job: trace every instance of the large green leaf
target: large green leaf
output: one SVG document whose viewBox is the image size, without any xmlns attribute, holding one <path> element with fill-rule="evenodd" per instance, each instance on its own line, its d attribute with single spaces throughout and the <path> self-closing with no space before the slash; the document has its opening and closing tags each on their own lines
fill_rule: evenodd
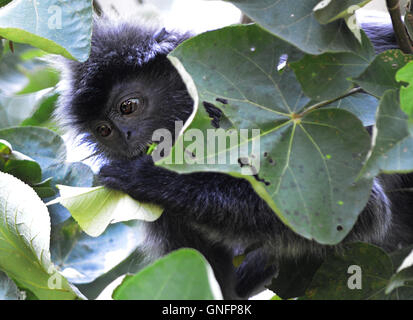
<svg viewBox="0 0 413 320">
<path fill-rule="evenodd" d="M 318 0 L 257 0 L 253 1 L 247 0 L 227 0 L 235 5 L 256 22 L 269 31 L 299 48 L 305 52 L 311 54 L 320 54 L 326 52 L 347 52 L 357 50 L 360 45 L 357 39 L 348 28 L 343 20 L 335 21 L 326 25 L 320 24 L 315 17 L 313 9 L 320 1 Z"/>
<path fill-rule="evenodd" d="M 113 298 L 117 300 L 209 300 L 221 298 L 221 294 L 211 287 L 211 282 L 216 282 L 211 268 L 208 263 L 202 255 L 193 249 L 180 249 L 158 260 L 153 264 L 147 267 L 134 276 L 126 276 L 121 285 L 117 287 L 113 294 Z"/>
<path fill-rule="evenodd" d="M 256 190 L 285 223 L 302 236 L 324 243 L 333 244 L 341 241 L 351 229 L 370 196 L 371 179 L 354 184 L 370 145 L 370 139 L 360 120 L 345 110 L 327 108 L 321 109 L 308 105 L 309 100 L 303 93 L 292 71 L 287 67 L 278 72 L 278 60 L 283 54 L 294 55 L 293 48 L 254 25 L 230 27 L 203 34 L 184 43 L 171 54 L 171 59 L 186 78 L 191 75 L 198 92 L 193 93 L 194 100 L 214 104 L 222 110 L 237 135 L 242 129 L 249 129 L 248 138 L 238 135 L 237 145 L 233 146 L 224 141 L 224 148 L 214 146 L 216 137 L 207 136 L 212 128 L 211 121 L 201 102 L 191 124 L 173 149 L 171 155 L 158 164 L 180 172 L 207 171 L 220 171 L 247 178 Z M 191 150 L 193 142 L 189 134 L 200 134 L 204 146 L 198 150 Z M 185 162 L 181 164 L 179 156 L 185 148 L 191 151 L 184 153 Z M 259 182 L 250 175 L 258 172 Z M 242 150 L 246 145 L 248 153 L 241 156 Z M 259 130 L 260 134 L 253 136 L 253 129 Z M 241 166 L 239 161 L 253 165 Z"/>
<path fill-rule="evenodd" d="M 56 270 L 50 260 L 49 244 L 50 236 L 50 218 L 46 207 L 33 190 L 15 177 L 4 173 L 0 173 L 0 268 L 22 288 L 31 291 L 38 299 L 73 299 L 77 297 L 68 283 Z"/>
<path fill-rule="evenodd" d="M 27 43 L 50 53 L 59 54 L 71 59 L 76 59 L 80 61 L 85 61 L 88 57 L 90 50 L 90 43 L 92 31 L 92 0 L 77 0 L 71 1 L 45 0 L 40 2 L 23 0 L 15 0 L 7 6 L 0 9 L 0 35 L 12 41 L 23 43 Z"/>
<path fill-rule="evenodd" d="M 69 210 L 74 219 L 78 222 L 81 227 L 88 235 L 96 237 L 103 233 L 109 224 L 118 221 L 126 221 L 136 219 L 147 221 L 153 221 L 160 217 L 163 210 L 157 206 L 152 204 L 141 204 L 123 192 L 107 189 L 102 186 L 91 188 L 82 188 L 59 185 L 58 187 L 61 196 L 48 204 L 60 203 Z"/>
</svg>

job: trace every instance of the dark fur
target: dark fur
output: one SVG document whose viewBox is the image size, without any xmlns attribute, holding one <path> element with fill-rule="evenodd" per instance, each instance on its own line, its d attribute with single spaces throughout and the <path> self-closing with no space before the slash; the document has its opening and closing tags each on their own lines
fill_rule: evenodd
<svg viewBox="0 0 413 320">
<path fill-rule="evenodd" d="M 165 208 L 163 215 L 156 222 L 147 224 L 149 250 L 161 254 L 183 247 L 192 247 L 203 253 L 212 266 L 225 298 L 246 298 L 269 280 L 277 271 L 277 261 L 284 259 L 298 259 L 310 256 L 321 257 L 329 250 L 338 250 L 341 246 L 327 247 L 300 237 L 283 224 L 267 205 L 254 191 L 248 181 L 223 174 L 202 172 L 189 174 L 180 174 L 155 166 L 149 156 L 136 157 L 116 146 L 102 145 L 91 131 L 90 122 L 103 115 L 112 89 L 137 80 L 146 84 L 151 96 L 159 98 L 157 116 L 135 124 L 151 133 L 158 128 L 168 128 L 172 133 L 175 119 L 185 121 L 192 112 L 192 102 L 178 74 L 166 57 L 175 46 L 187 38 L 188 34 L 166 33 L 162 32 L 155 36 L 156 31 L 127 24 L 112 25 L 101 22 L 95 26 L 90 57 L 86 63 L 67 62 L 58 115 L 68 126 L 83 134 L 96 150 L 111 161 L 100 170 L 100 181 L 107 187 L 124 191 L 139 201 L 159 204 Z M 376 179 L 368 205 L 361 214 L 354 228 L 344 241 L 364 241 L 377 244 L 389 251 L 411 242 L 410 230 L 406 227 L 413 201 L 408 193 L 390 191 L 394 189 L 411 187 L 413 183 L 412 175 L 382 177 Z M 233 257 L 254 247 L 238 269 L 233 266 Z M 369 34 L 381 41 L 381 37 L 370 30 Z M 148 142 L 146 138 L 142 138 L 142 149 Z M 381 47 L 389 45 L 377 42 Z M 220 114 L 215 120 L 218 125 Z"/>
</svg>

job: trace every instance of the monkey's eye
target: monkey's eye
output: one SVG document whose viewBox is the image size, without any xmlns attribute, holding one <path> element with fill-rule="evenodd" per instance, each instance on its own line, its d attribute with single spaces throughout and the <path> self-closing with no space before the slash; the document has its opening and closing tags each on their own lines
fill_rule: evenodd
<svg viewBox="0 0 413 320">
<path fill-rule="evenodd" d="M 142 99 L 138 98 L 131 98 L 121 103 L 120 108 L 120 112 L 124 115 L 128 115 L 132 113 L 138 109 L 142 104 Z"/>
<path fill-rule="evenodd" d="M 98 134 L 103 137 L 107 137 L 111 134 L 112 130 L 111 127 L 105 124 L 98 126 L 97 129 Z"/>
</svg>

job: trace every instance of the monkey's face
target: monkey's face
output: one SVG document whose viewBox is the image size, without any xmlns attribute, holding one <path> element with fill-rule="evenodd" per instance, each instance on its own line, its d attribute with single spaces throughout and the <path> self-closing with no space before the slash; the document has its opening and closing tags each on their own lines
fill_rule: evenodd
<svg viewBox="0 0 413 320">
<path fill-rule="evenodd" d="M 193 103 L 180 76 L 167 57 L 168 53 L 190 36 L 186 34 L 172 33 L 164 31 L 158 32 L 128 23 L 112 23 L 103 19 L 95 20 L 90 57 L 83 63 L 66 60 L 62 63 L 63 71 L 58 108 L 56 114 L 62 124 L 79 134 L 94 148 L 95 154 L 112 159 L 134 158 L 143 154 L 151 143 L 154 132 L 159 129 L 167 129 L 172 135 L 173 143 L 175 136 L 175 121 L 185 122 L 192 112 Z"/>
<path fill-rule="evenodd" d="M 160 73 L 146 69 L 136 74 L 117 81 L 111 87 L 102 109 L 94 119 L 88 121 L 89 140 L 97 144 L 97 149 L 111 159 L 124 158 L 134 158 L 146 154 L 148 147 L 152 144 L 154 132 L 159 129 L 165 129 L 169 131 L 174 141 L 175 135 L 175 121 L 186 121 L 192 110 L 192 100 L 186 90 L 177 72 L 173 69 L 168 70 L 171 74 L 160 76 Z"/>
<path fill-rule="evenodd" d="M 133 81 L 128 80 L 114 85 L 109 94 L 104 108 L 97 118 L 89 122 L 89 129 L 96 141 L 111 158 L 125 157 L 132 158 L 140 155 L 146 151 L 148 145 L 152 144 L 152 136 L 154 131 L 164 124 L 162 120 L 165 106 L 162 95 L 153 88 L 149 83 L 145 86 L 142 82 L 137 80 Z"/>
</svg>

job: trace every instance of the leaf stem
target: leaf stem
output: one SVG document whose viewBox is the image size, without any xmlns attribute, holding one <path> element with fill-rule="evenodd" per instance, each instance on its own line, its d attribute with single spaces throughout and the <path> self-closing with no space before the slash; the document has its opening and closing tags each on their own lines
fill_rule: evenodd
<svg viewBox="0 0 413 320">
<path fill-rule="evenodd" d="M 413 54 L 413 48 L 408 35 L 404 24 L 401 18 L 400 4 L 400 0 L 386 0 L 387 7 L 390 15 L 397 42 L 400 48 L 404 53 L 409 54 Z"/>
<path fill-rule="evenodd" d="M 308 114 L 309 113 L 315 110 L 323 107 L 337 101 L 347 97 L 356 93 L 364 92 L 364 90 L 362 88 L 358 87 L 352 89 L 345 94 L 336 98 L 329 100 L 324 101 L 317 103 L 306 109 L 300 114 L 299 115 L 301 118 Z"/>
</svg>

